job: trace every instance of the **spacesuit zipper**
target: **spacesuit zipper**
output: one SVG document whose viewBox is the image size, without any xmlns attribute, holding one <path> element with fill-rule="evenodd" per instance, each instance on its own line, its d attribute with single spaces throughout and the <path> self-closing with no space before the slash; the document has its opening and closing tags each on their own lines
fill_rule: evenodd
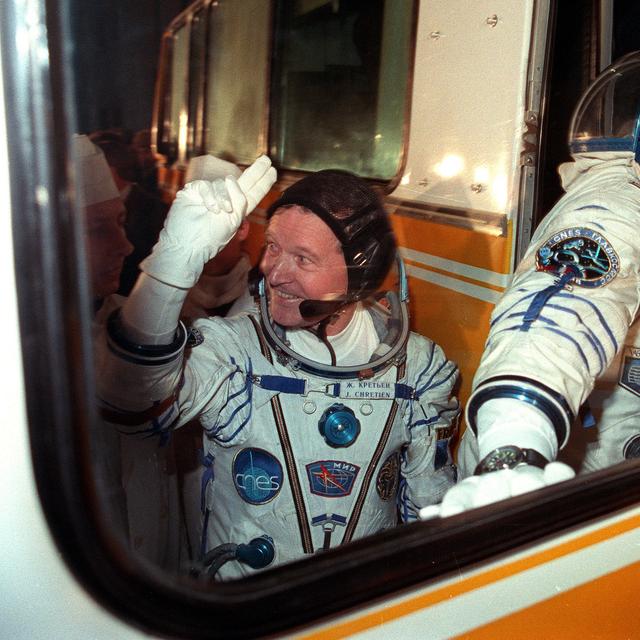
<svg viewBox="0 0 640 640">
<path fill-rule="evenodd" d="M 357 499 L 355 504 L 341 544 L 351 541 L 359 520 L 374 472 L 383 452 L 388 440 L 393 422 L 398 408 L 397 401 L 393 400 L 393 405 L 390 410 L 382 435 L 373 456 L 366 473 Z"/>
<path fill-rule="evenodd" d="M 282 407 L 278 396 L 274 395 L 271 399 L 271 405 L 284 455 L 289 482 L 296 511 L 304 554 L 310 554 L 314 551 L 311 533 L 305 505 L 296 468 L 294 455 L 288 435 Z M 273 361 L 270 349 L 263 337 L 262 332 L 255 319 L 249 316 L 254 326 L 263 356 L 273 365 Z"/>
<path fill-rule="evenodd" d="M 296 469 L 295 460 L 289 438 L 280 401 L 277 395 L 272 397 L 271 403 L 278 432 L 281 442 L 286 462 L 286 466 L 293 498 L 296 510 L 304 553 L 313 553 L 313 546 L 306 509 Z"/>
<path fill-rule="evenodd" d="M 359 520 L 374 472 L 388 441 L 393 423 L 398 409 L 398 404 L 397 400 L 393 400 L 382 434 L 365 475 L 348 524 L 345 531 L 341 544 L 351 541 Z M 397 367 L 396 383 L 404 376 L 405 368 L 404 362 Z"/>
</svg>

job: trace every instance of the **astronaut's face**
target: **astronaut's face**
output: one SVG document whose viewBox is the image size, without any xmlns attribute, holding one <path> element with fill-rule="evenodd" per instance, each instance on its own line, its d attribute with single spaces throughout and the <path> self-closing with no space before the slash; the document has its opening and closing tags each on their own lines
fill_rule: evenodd
<svg viewBox="0 0 640 640">
<path fill-rule="evenodd" d="M 124 226 L 126 211 L 120 197 L 103 202 L 90 205 L 85 208 L 85 225 L 87 245 L 91 272 L 92 293 L 95 298 L 103 298 L 117 291 L 125 257 L 132 252 L 133 246 L 126 237 Z"/>
<path fill-rule="evenodd" d="M 302 327 L 315 325 L 322 318 L 308 319 L 301 316 L 298 305 L 304 300 L 331 300 L 346 294 L 348 284 L 347 267 L 339 242 L 329 227 L 315 214 L 299 206 L 292 206 L 279 208 L 270 220 L 265 236 L 266 244 L 261 266 L 267 285 L 270 315 L 275 322 L 285 327 Z M 354 312 L 350 307 L 335 320 L 327 329 L 328 336 L 337 333 L 345 327 Z"/>
</svg>

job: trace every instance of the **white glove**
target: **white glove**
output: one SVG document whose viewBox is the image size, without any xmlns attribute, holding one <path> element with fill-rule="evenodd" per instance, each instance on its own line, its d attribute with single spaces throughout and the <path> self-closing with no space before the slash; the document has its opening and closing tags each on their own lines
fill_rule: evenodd
<svg viewBox="0 0 640 640">
<path fill-rule="evenodd" d="M 252 211 L 267 193 L 276 180 L 276 172 L 267 156 L 261 156 L 236 179 L 231 176 L 211 182 L 202 180 L 196 180 L 187 184 L 178 194 L 168 214 L 162 231 L 151 255 L 141 262 L 140 269 L 157 280 L 176 287 L 188 289 L 195 285 L 205 264 L 219 253 L 235 234 L 246 215 Z"/>
<path fill-rule="evenodd" d="M 571 467 L 563 463 L 555 461 L 546 465 L 544 470 L 534 466 L 524 464 L 511 469 L 504 469 L 466 478 L 447 492 L 441 504 L 428 506 L 420 510 L 419 515 L 420 519 L 425 520 L 437 517 L 447 517 L 461 512 L 505 499 L 573 478 L 575 474 Z"/>
</svg>

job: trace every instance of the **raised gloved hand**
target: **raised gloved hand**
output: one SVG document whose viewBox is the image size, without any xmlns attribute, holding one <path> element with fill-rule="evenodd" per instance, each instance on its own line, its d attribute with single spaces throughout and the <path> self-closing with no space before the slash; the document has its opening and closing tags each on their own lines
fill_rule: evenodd
<svg viewBox="0 0 640 640">
<path fill-rule="evenodd" d="M 196 180 L 187 184 L 178 194 L 167 216 L 164 227 L 152 252 L 140 265 L 142 271 L 160 281 L 179 288 L 188 289 L 195 285 L 205 264 L 219 253 L 235 234 L 246 215 L 250 213 L 267 193 L 276 180 L 276 172 L 267 156 L 261 156 L 236 179 L 231 176 L 215 181 Z"/>
<path fill-rule="evenodd" d="M 560 462 L 551 462 L 543 469 L 530 465 L 524 464 L 511 469 L 505 469 L 466 478 L 447 492 L 441 504 L 428 506 L 422 509 L 419 513 L 420 519 L 425 520 L 437 517 L 447 517 L 474 508 L 522 494 L 553 484 L 573 478 L 576 473 L 567 465 Z"/>
</svg>

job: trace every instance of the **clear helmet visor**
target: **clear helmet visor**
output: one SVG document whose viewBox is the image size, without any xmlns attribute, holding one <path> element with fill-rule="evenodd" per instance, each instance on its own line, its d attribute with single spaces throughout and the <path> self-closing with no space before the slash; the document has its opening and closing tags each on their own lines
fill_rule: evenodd
<svg viewBox="0 0 640 640">
<path fill-rule="evenodd" d="M 279 361 L 292 369 L 300 369 L 318 376 L 339 379 L 367 377 L 393 364 L 398 364 L 404 359 L 409 327 L 407 280 L 403 263 L 398 256 L 379 288 L 365 297 L 353 300 L 337 292 L 318 300 L 303 300 L 304 312 L 286 326 L 277 322 L 273 316 L 283 318 L 285 322 L 296 314 L 278 314 L 277 305 L 283 302 L 278 293 L 272 289 L 264 277 L 259 284 L 259 305 L 263 331 L 271 347 L 276 351 Z M 288 304 L 286 297 L 283 304 Z"/>
<path fill-rule="evenodd" d="M 638 139 L 640 120 L 640 52 L 634 52 L 624 57 L 603 71 L 596 79 L 582 97 L 574 112 L 569 129 L 569 145 L 571 153 L 582 153 L 608 151 L 633 151 L 637 161 L 639 152 Z"/>
</svg>

